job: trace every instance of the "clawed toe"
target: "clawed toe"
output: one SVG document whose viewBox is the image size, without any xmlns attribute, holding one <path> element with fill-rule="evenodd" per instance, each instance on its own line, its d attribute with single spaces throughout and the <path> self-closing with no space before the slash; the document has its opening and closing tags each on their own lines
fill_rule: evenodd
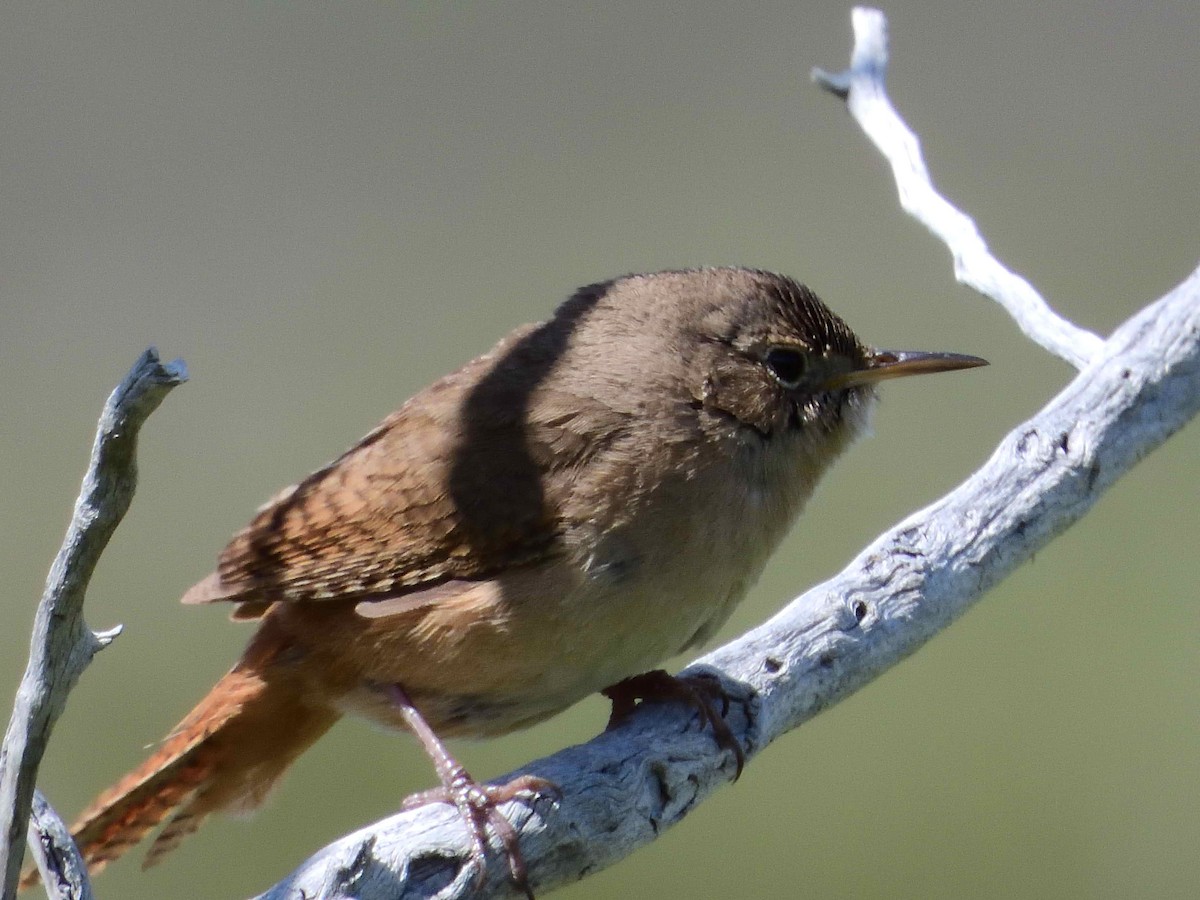
<svg viewBox="0 0 1200 900">
<path fill-rule="evenodd" d="M 432 803 L 444 803 L 455 807 L 468 830 L 472 845 L 471 854 L 477 888 L 482 886 L 486 874 L 489 828 L 503 846 L 512 881 L 532 900 L 533 894 L 528 882 L 527 868 L 520 848 L 516 829 L 498 809 L 499 804 L 515 800 L 531 802 L 544 795 L 561 799 L 560 787 L 545 779 L 530 775 L 519 776 L 502 785 L 480 784 L 453 757 L 414 705 L 404 688 L 399 683 L 382 686 L 395 708 L 422 744 L 435 766 L 441 786 L 409 796 L 402 804 L 402 809 L 407 810 Z"/>
<path fill-rule="evenodd" d="M 401 808 L 408 810 L 432 803 L 443 803 L 454 806 L 468 829 L 472 843 L 472 862 L 475 868 L 477 887 L 482 884 L 486 871 L 489 830 L 500 840 L 507 859 L 511 880 L 530 898 L 534 897 L 528 882 L 528 872 L 520 848 L 516 829 L 497 807 L 501 804 L 514 800 L 531 802 L 545 796 L 561 800 L 561 788 L 546 779 L 531 775 L 519 776 L 502 785 L 481 784 L 460 768 L 449 782 L 439 787 L 414 794 L 405 799 Z"/>
<path fill-rule="evenodd" d="M 714 739 L 720 749 L 730 751 L 736 763 L 735 781 L 741 776 L 745 762 L 745 752 L 725 720 L 729 707 L 729 698 L 719 678 L 707 673 L 692 674 L 682 678 L 671 675 L 663 670 L 654 670 L 624 680 L 603 690 L 602 694 L 613 702 L 607 729 L 611 730 L 635 709 L 638 700 L 677 700 L 689 704 L 698 712 L 702 729 L 707 724 L 712 730 Z"/>
</svg>

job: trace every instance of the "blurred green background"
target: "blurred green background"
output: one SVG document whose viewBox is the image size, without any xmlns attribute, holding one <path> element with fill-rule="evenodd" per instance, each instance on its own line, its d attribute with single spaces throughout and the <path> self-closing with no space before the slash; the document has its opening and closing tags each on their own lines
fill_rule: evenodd
<svg viewBox="0 0 1200 900">
<path fill-rule="evenodd" d="M 1021 338 L 1002 311 L 952 283 L 947 252 L 900 212 L 887 169 L 837 102 L 808 84 L 810 67 L 842 68 L 850 47 L 849 6 L 835 3 L 340 4 L 10 4 L 0 34 L 0 536 L 7 593 L 0 610 L 0 682 L 12 691 L 24 665 L 32 611 L 70 511 L 103 399 L 147 343 L 186 359 L 194 376 L 150 421 L 142 442 L 141 491 L 92 582 L 87 617 L 94 628 L 125 622 L 127 633 L 87 671 L 58 727 L 40 784 L 68 817 L 139 759 L 234 660 L 249 633 L 215 609 L 182 609 L 175 602 L 260 502 L 340 451 L 421 386 L 483 350 L 513 325 L 543 317 L 575 286 L 625 272 L 701 264 L 745 264 L 781 270 L 807 281 L 868 340 L 890 346 L 955 350 L 988 356 L 989 370 L 887 387 L 873 436 L 837 468 L 724 636 L 757 624 L 795 593 L 837 570 L 880 530 L 953 486 L 1072 376 L 1068 368 Z M 1194 424 L 1119 483 L 1087 517 L 914 658 L 764 753 L 741 779 L 648 849 L 560 895 L 564 897 L 1196 897 L 1200 883 L 1200 609 L 1196 595 L 1200 432 Z M 892 2 L 892 96 L 921 138 L 938 186 L 976 218 L 993 248 L 1075 322 L 1103 333 L 1183 279 L 1200 258 L 1200 5 L 1190 2 L 969 2 Z M 142 874 L 131 857 L 98 879 L 101 898 L 230 898 L 262 890 L 331 838 L 385 815 L 434 776 L 413 741 L 346 721 L 306 756 L 253 823 L 216 819 L 158 869 Z M 594 699 L 525 734 L 455 749 L 484 778 L 593 735 L 604 724 L 605 704 Z"/>
</svg>

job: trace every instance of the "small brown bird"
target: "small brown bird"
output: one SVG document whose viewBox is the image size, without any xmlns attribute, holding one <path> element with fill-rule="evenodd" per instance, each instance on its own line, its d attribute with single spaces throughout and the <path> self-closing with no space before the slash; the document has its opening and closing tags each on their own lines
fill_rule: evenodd
<svg viewBox="0 0 1200 900">
<path fill-rule="evenodd" d="M 291 762 L 347 712 L 415 732 L 431 755 L 443 786 L 416 799 L 456 802 L 472 835 L 481 875 L 489 829 L 504 843 L 514 879 L 524 885 L 524 871 L 512 828 L 494 808 L 495 802 L 553 787 L 532 778 L 498 787 L 477 784 L 450 756 L 437 736 L 491 737 L 534 724 L 605 688 L 619 707 L 671 683 L 662 673 L 636 679 L 666 658 L 705 642 L 731 614 L 803 507 L 825 469 L 864 429 L 878 380 L 986 364 L 972 356 L 871 350 L 807 288 L 786 277 L 755 270 L 718 268 L 630 276 L 582 288 L 543 323 L 518 329 L 484 355 L 425 389 L 339 458 L 271 500 L 221 554 L 216 572 L 185 593 L 183 603 L 235 603 L 233 618 L 260 622 L 242 658 L 141 766 L 95 800 L 72 830 L 94 873 L 170 817 L 145 857 L 151 866 L 216 811 L 256 808 Z"/>
</svg>

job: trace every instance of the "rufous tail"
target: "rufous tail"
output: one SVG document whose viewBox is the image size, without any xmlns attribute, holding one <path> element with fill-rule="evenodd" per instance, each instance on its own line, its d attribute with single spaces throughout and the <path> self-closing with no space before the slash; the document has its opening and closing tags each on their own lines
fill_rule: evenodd
<svg viewBox="0 0 1200 900">
<path fill-rule="evenodd" d="M 149 848 L 142 868 L 153 866 L 203 823 L 210 814 L 221 810 L 246 811 L 256 808 L 290 764 L 338 720 L 340 713 L 329 705 L 314 704 L 286 665 L 275 665 L 274 653 L 255 655 L 253 643 L 242 662 L 224 677 L 143 764 L 103 793 L 81 814 L 71 831 L 92 875 L 137 845 L 156 825 L 168 820 Z M 23 877 L 22 889 L 38 882 L 36 870 Z"/>
</svg>

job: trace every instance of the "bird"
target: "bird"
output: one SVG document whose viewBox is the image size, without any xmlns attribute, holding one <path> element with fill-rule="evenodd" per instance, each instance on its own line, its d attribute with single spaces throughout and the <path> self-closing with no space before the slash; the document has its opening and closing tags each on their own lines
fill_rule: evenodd
<svg viewBox="0 0 1200 900">
<path fill-rule="evenodd" d="M 156 864 L 214 813 L 247 811 L 259 806 L 290 764 L 345 714 L 416 734 L 433 761 L 441 785 L 407 803 L 450 802 L 460 809 L 480 879 L 492 836 L 502 843 L 512 880 L 532 897 L 514 830 L 495 806 L 504 800 L 555 793 L 557 786 L 531 775 L 503 785 L 480 784 L 453 759 L 443 738 L 499 736 L 541 721 L 600 691 L 613 700 L 614 714 L 656 694 L 690 698 L 741 767 L 741 751 L 711 703 L 711 687 L 681 682 L 656 667 L 712 637 L 754 583 L 831 463 L 867 429 L 878 381 L 987 364 L 977 357 L 949 353 L 877 350 L 867 345 L 806 286 L 786 276 L 750 268 L 710 267 L 623 276 L 580 288 L 545 321 L 516 329 L 486 353 L 423 389 L 339 457 L 269 500 L 221 552 L 215 571 L 184 594 L 183 604 L 231 604 L 233 619 L 258 625 L 239 661 L 136 769 L 98 797 L 71 829 L 93 874 L 160 827 L 143 866 Z"/>
</svg>

